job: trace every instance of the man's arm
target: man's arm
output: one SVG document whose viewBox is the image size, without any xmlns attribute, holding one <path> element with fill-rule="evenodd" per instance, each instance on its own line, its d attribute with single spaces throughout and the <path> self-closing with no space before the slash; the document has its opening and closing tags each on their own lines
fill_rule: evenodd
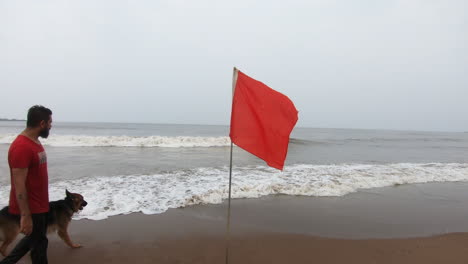
<svg viewBox="0 0 468 264">
<path fill-rule="evenodd" d="M 13 183 L 15 188 L 16 196 L 21 215 L 21 222 L 20 231 L 26 235 L 31 234 L 33 226 L 32 223 L 32 219 L 30 210 L 28 202 L 28 197 L 26 187 L 26 181 L 28 170 L 28 168 L 12 168 Z"/>
</svg>

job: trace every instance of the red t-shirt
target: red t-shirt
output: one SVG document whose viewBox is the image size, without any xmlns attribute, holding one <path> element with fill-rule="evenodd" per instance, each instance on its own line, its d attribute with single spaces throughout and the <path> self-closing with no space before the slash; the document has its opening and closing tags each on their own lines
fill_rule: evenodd
<svg viewBox="0 0 468 264">
<path fill-rule="evenodd" d="M 49 211 L 48 175 L 47 166 L 47 159 L 46 154 L 42 145 L 37 143 L 25 136 L 19 135 L 13 142 L 9 148 L 8 159 L 10 169 L 11 181 L 11 186 L 9 206 L 9 212 L 13 214 L 20 214 L 19 207 L 17 201 L 12 171 L 13 168 L 28 168 L 28 171 L 26 181 L 26 187 L 28 198 L 28 202 L 31 213 L 44 213 Z"/>
</svg>

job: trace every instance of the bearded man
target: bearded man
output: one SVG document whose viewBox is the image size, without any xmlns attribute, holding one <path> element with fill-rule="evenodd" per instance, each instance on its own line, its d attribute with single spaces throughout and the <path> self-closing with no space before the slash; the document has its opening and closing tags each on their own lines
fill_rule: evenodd
<svg viewBox="0 0 468 264">
<path fill-rule="evenodd" d="M 16 246 L 9 255 L 2 260 L 0 264 L 6 264 L 15 263 L 25 255 L 29 251 L 31 251 L 31 259 L 33 264 L 48 264 L 47 255 L 48 240 L 46 236 L 47 226 L 47 216 L 49 209 L 49 193 L 47 165 L 47 156 L 41 143 L 38 137 L 47 138 L 52 125 L 52 111 L 44 106 L 35 105 L 29 109 L 27 117 L 27 127 L 17 137 L 12 143 L 9 149 L 8 156 L 8 161 L 10 169 L 11 185 L 9 204 L 9 212 L 14 215 L 20 218 L 20 230 L 25 236 Z"/>
</svg>

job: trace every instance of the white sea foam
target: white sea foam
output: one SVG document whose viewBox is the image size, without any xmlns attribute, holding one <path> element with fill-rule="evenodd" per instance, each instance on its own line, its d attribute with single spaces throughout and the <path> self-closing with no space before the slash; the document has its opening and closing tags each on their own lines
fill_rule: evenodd
<svg viewBox="0 0 468 264">
<path fill-rule="evenodd" d="M 405 163 L 379 165 L 348 164 L 336 165 L 295 165 L 286 167 L 283 172 L 262 166 L 254 167 L 234 167 L 233 172 L 233 179 L 232 192 L 233 198 L 255 198 L 267 195 L 277 194 L 313 196 L 342 196 L 360 189 L 415 183 L 468 181 L 468 164 L 452 163 L 448 164 L 438 163 L 417 164 Z M 97 220 L 106 218 L 113 215 L 141 212 L 148 214 L 156 214 L 161 213 L 171 208 L 183 207 L 195 204 L 218 204 L 228 197 L 228 168 L 198 168 L 196 169 L 175 171 L 151 175 L 138 175 L 86 178 L 69 181 L 61 181 L 52 183 L 50 187 L 50 200 L 63 199 L 65 189 L 83 194 L 89 204 L 76 218 L 85 218 Z M 0 200 L 3 206 L 8 199 L 9 186 L 2 186 L 0 190 Z"/>
<path fill-rule="evenodd" d="M 165 147 L 169 148 L 190 147 L 209 147 L 228 146 L 230 145 L 230 141 L 229 137 L 208 137 L 186 136 L 176 136 L 172 137 L 160 136 L 135 137 L 131 136 L 98 136 L 76 135 L 52 135 L 47 139 L 41 139 L 41 142 L 45 145 L 57 147 Z M 17 136 L 13 134 L 2 134 L 0 137 L 0 144 L 10 144 Z"/>
</svg>

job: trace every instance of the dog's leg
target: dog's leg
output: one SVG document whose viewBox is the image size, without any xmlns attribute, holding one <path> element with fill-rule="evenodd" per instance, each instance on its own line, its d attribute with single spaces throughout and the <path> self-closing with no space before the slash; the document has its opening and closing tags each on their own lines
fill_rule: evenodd
<svg viewBox="0 0 468 264">
<path fill-rule="evenodd" d="M 57 232 L 60 237 L 69 247 L 74 248 L 78 248 L 82 247 L 81 245 L 73 243 L 71 240 L 67 230 L 68 230 L 68 224 L 66 224 L 62 226 L 58 226 L 58 232 Z"/>
<path fill-rule="evenodd" d="M 8 244 L 6 242 L 5 240 L 0 247 L 0 254 L 4 256 L 5 258 L 7 254 L 6 255 L 6 250 L 8 246 Z"/>
<path fill-rule="evenodd" d="M 7 254 L 6 251 L 8 247 L 14 240 L 18 234 L 17 230 L 15 229 L 11 229 L 9 230 L 5 230 L 5 239 L 0 247 L 0 253 L 4 256 L 8 255 Z"/>
</svg>

